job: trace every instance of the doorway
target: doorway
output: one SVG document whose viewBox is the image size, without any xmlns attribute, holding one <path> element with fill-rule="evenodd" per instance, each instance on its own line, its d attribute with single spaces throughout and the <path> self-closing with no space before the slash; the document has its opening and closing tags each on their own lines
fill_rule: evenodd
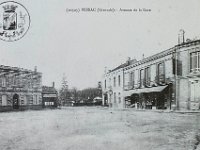
<svg viewBox="0 0 200 150">
<path fill-rule="evenodd" d="M 13 109 L 19 109 L 19 95 L 18 94 L 14 94 L 13 99 Z"/>
<path fill-rule="evenodd" d="M 191 109 L 197 110 L 200 109 L 200 91 L 199 93 L 200 89 L 200 81 L 196 80 L 192 82 L 191 85 L 191 91 L 190 89 L 191 92 L 190 94 L 191 106 L 190 105 Z"/>
</svg>

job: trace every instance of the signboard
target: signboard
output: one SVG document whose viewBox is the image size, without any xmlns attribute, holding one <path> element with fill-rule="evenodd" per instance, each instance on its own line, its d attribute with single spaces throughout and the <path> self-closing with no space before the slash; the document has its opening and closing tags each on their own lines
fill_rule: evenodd
<svg viewBox="0 0 200 150">
<path fill-rule="evenodd" d="M 57 97 L 57 95 L 55 94 L 43 94 L 43 97 Z"/>
</svg>

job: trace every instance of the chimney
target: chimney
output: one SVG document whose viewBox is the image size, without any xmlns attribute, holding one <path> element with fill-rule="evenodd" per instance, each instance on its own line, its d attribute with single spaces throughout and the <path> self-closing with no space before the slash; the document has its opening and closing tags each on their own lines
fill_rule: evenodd
<svg viewBox="0 0 200 150">
<path fill-rule="evenodd" d="M 104 72 L 105 75 L 107 72 L 107 67 L 105 67 Z"/>
<path fill-rule="evenodd" d="M 37 72 L 37 66 L 34 67 L 34 72 Z"/>
<path fill-rule="evenodd" d="M 126 62 L 129 66 L 130 65 L 131 57 L 128 57 Z"/>
<path fill-rule="evenodd" d="M 52 82 L 52 87 L 55 88 L 55 82 Z"/>
<path fill-rule="evenodd" d="M 185 43 L 185 36 L 184 38 L 185 34 L 185 32 L 182 28 L 180 31 L 179 29 L 178 40 L 178 45 Z"/>
</svg>

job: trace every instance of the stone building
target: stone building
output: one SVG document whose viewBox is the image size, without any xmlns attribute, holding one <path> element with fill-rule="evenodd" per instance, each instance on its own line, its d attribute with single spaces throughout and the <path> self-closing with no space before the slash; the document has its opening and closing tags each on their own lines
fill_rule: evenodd
<svg viewBox="0 0 200 150">
<path fill-rule="evenodd" d="M 0 111 L 4 111 L 8 110 L 19 109 L 23 110 L 24 109 L 38 109 L 42 108 L 42 74 L 39 72 L 37 72 L 37 68 L 33 71 L 21 68 L 6 66 L 0 65 Z"/>
<path fill-rule="evenodd" d="M 171 48 L 154 55 L 137 61 L 135 60 L 129 60 L 125 63 L 114 69 L 106 72 L 104 76 L 102 88 L 103 90 L 103 106 L 107 103 L 111 106 L 121 108 L 130 107 L 152 109 L 152 108 L 159 109 L 169 109 L 200 110 L 200 44 L 200 40 L 184 40 L 184 31 L 180 35 L 178 44 Z"/>
</svg>

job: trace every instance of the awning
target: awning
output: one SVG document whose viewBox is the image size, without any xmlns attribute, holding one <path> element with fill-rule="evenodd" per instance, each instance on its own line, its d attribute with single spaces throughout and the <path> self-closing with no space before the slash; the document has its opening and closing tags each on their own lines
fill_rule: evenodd
<svg viewBox="0 0 200 150">
<path fill-rule="evenodd" d="M 164 86 L 161 86 L 149 88 L 137 89 L 126 91 L 124 92 L 124 96 L 131 96 L 133 94 L 145 93 L 160 92 L 164 90 L 168 85 Z"/>
</svg>

